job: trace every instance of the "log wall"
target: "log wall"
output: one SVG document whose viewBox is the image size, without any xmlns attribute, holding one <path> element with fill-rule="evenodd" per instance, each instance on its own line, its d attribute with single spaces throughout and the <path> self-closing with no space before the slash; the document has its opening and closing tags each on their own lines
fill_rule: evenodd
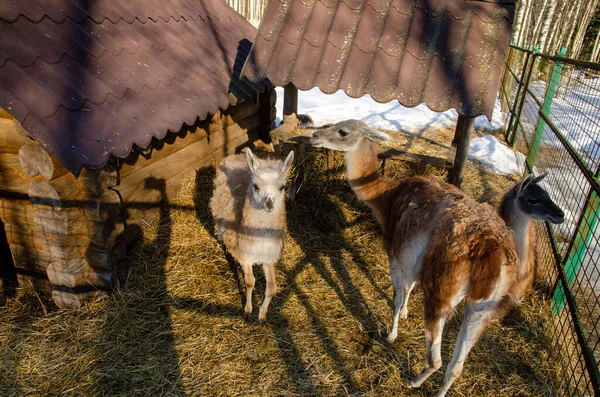
<svg viewBox="0 0 600 397">
<path fill-rule="evenodd" d="M 162 140 L 153 140 L 147 148 L 137 148 L 125 159 L 112 158 L 104 168 L 97 170 L 84 168 L 77 179 L 39 144 L 30 139 L 20 125 L 5 112 L 0 111 L 0 215 L 21 285 L 50 294 L 58 307 L 77 307 L 90 297 L 113 288 L 115 264 L 124 259 L 125 246 L 139 237 L 139 228 L 131 227 L 158 216 L 163 202 L 181 190 L 183 183 L 189 181 L 199 168 L 210 165 L 261 138 L 266 139 L 274 121 L 274 89 L 254 99 L 242 102 L 176 133 L 170 133 Z"/>
</svg>

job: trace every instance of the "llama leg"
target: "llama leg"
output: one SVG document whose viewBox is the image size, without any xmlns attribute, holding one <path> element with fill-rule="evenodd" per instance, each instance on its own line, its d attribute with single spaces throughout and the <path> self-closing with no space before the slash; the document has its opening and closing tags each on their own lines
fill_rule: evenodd
<svg viewBox="0 0 600 397">
<path fill-rule="evenodd" d="M 407 306 L 410 295 L 416 283 L 414 281 L 411 283 L 403 286 L 403 291 L 404 297 L 400 311 L 400 318 L 405 319 L 407 318 L 408 314 L 408 310 Z"/>
<path fill-rule="evenodd" d="M 431 320 L 425 319 L 426 358 L 424 367 L 420 373 L 411 381 L 408 384 L 409 387 L 418 387 L 433 373 L 442 366 L 441 347 L 442 336 L 446 318 L 445 316 L 441 316 Z"/>
<path fill-rule="evenodd" d="M 399 263 L 395 259 L 390 259 L 390 270 L 394 291 L 394 312 L 392 326 L 386 340 L 391 343 L 394 342 L 397 337 L 398 324 L 399 318 L 407 319 L 408 312 L 407 305 L 410 294 L 415 284 L 414 280 L 409 280 Z"/>
<path fill-rule="evenodd" d="M 245 264 L 241 266 L 244 272 L 246 288 L 246 302 L 244 312 L 244 316 L 245 320 L 249 320 L 253 309 L 252 304 L 252 291 L 254 287 L 255 282 L 255 278 L 253 272 L 252 265 Z"/>
<path fill-rule="evenodd" d="M 273 297 L 277 291 L 276 277 L 275 268 L 275 264 L 263 264 L 266 282 L 266 291 L 264 300 L 260 308 L 259 313 L 259 321 L 263 324 L 266 320 L 266 316 L 270 302 Z"/>
<path fill-rule="evenodd" d="M 473 303 L 469 302 L 465 305 L 465 315 L 457 340 L 452 359 L 448 365 L 445 375 L 445 381 L 442 387 L 435 396 L 440 397 L 445 396 L 454 381 L 461 375 L 465 359 L 476 342 L 489 323 L 491 316 L 489 310 L 476 310 Z"/>
</svg>

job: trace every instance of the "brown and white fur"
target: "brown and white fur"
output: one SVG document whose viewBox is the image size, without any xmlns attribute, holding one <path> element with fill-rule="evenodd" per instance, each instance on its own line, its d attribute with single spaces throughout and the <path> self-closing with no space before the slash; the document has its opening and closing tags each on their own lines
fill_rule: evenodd
<svg viewBox="0 0 600 397">
<path fill-rule="evenodd" d="M 275 266 L 283 252 L 285 233 L 285 204 L 284 200 L 287 174 L 293 162 L 294 153 L 290 152 L 285 161 L 259 159 L 247 148 L 245 153 L 227 157 L 217 166 L 214 190 L 210 205 L 214 220 L 217 238 L 223 242 L 227 250 L 243 269 L 246 287 L 245 319 L 249 318 L 252 312 L 252 292 L 255 282 L 252 268 L 254 264 L 262 264 L 265 272 L 266 286 L 265 297 L 259 311 L 259 321 L 264 323 L 270 302 L 277 290 Z"/>
<path fill-rule="evenodd" d="M 530 220 L 549 221 L 556 224 L 564 223 L 564 212 L 552 200 L 547 192 L 538 183 L 546 177 L 547 172 L 536 177 L 532 174 L 520 182 L 516 184 L 504 195 L 500 204 L 500 214 L 509 228 L 513 231 L 520 262 L 519 273 L 520 284 L 517 299 L 522 298 L 532 286 L 535 275 L 536 266 L 537 235 L 535 226 Z"/>
<path fill-rule="evenodd" d="M 444 324 L 460 301 L 466 299 L 464 319 L 457 340 L 452 359 L 447 368 L 444 384 L 436 396 L 444 396 L 452 384 L 460 375 L 467 355 L 491 320 L 502 316 L 518 290 L 519 264 L 517 249 L 510 229 L 491 206 L 478 203 L 464 194 L 456 187 L 432 178 L 412 177 L 399 182 L 382 178 L 378 171 L 377 152 L 372 142 L 389 141 L 389 136 L 370 128 L 362 121 L 348 120 L 315 132 L 311 142 L 316 147 L 345 151 L 348 181 L 358 198 L 369 205 L 382 223 L 384 242 L 388 255 L 394 291 L 394 317 L 387 341 L 393 342 L 397 336 L 398 318 L 408 315 L 406 303 L 415 284 L 419 283 L 423 291 L 425 335 L 427 353 L 423 370 L 409 383 L 409 387 L 418 387 L 434 372 L 442 366 L 441 345 Z"/>
</svg>

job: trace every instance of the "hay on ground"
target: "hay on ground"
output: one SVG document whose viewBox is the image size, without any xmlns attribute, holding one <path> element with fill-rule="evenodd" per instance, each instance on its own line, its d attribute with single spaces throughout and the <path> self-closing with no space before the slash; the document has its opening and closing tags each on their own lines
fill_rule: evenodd
<svg viewBox="0 0 600 397">
<path fill-rule="evenodd" d="M 407 389 L 404 379 L 415 375 L 422 368 L 425 350 L 423 332 L 421 291 L 416 287 L 409 305 L 409 318 L 400 324 L 397 342 L 391 345 L 384 341 L 392 316 L 392 287 L 378 226 L 367 208 L 355 198 L 344 178 L 344 156 L 336 153 L 333 170 L 327 169 L 326 157 L 321 151 L 309 150 L 306 162 L 308 177 L 288 209 L 288 231 L 284 255 L 277 269 L 278 292 L 271 304 L 266 325 L 258 325 L 256 308 L 251 322 L 243 322 L 243 284 L 240 270 L 229 263 L 213 234 L 208 202 L 212 191 L 213 167 L 199 169 L 196 176 L 168 206 L 160 210 L 157 222 L 144 225 L 144 238 L 129 255 L 130 267 L 120 272 L 122 279 L 113 295 L 101 297 L 79 310 L 56 310 L 36 297 L 20 293 L 17 298 L 7 300 L 0 309 L 0 395 L 71 395 L 314 396 L 362 395 L 367 396 L 426 396 L 442 385 L 443 370 L 436 373 L 418 390 Z M 540 293 L 533 293 L 519 309 L 512 310 L 504 320 L 491 326 L 471 352 L 461 378 L 452 386 L 452 396 L 553 396 L 560 371 L 548 337 L 553 320 L 548 299 Z M 465 170 L 464 190 L 475 197 L 504 191 L 515 179 L 489 174 L 482 167 L 469 162 Z M 399 137 L 392 143 L 393 147 L 426 154 L 433 142 L 450 142 L 452 131 L 435 131 L 436 136 Z M 462 317 L 460 310 L 446 326 L 442 348 L 444 363 L 449 362 Z M 253 301 L 258 305 L 265 290 L 262 269 L 255 267 L 257 282 Z M 397 161 L 389 166 L 392 177 L 411 175 L 411 166 Z M 443 179 L 441 171 L 428 168 L 427 172 Z"/>
</svg>

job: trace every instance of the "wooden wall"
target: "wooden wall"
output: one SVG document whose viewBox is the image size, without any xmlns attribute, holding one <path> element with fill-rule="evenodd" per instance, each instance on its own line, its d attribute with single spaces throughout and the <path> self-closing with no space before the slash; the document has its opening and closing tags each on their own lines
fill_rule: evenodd
<svg viewBox="0 0 600 397">
<path fill-rule="evenodd" d="M 268 141 L 268 131 L 273 127 L 275 94 L 273 89 L 252 100 L 247 100 L 174 133 L 170 133 L 162 140 L 153 140 L 147 148 L 135 148 L 126 159 L 111 158 L 106 166 L 98 171 L 84 168 L 77 179 L 37 143 L 30 139 L 20 125 L 5 112 L 0 113 L 0 220 L 4 223 L 7 239 L 21 285 L 52 294 L 53 301 L 60 307 L 76 307 L 99 292 L 112 289 L 114 285 L 114 266 L 124 258 L 126 245 L 139 236 L 140 228 L 131 226 L 147 222 L 159 215 L 162 202 L 180 191 L 183 183 L 192 179 L 197 169 L 214 163 L 226 156 L 237 152 L 261 138 Z"/>
</svg>

